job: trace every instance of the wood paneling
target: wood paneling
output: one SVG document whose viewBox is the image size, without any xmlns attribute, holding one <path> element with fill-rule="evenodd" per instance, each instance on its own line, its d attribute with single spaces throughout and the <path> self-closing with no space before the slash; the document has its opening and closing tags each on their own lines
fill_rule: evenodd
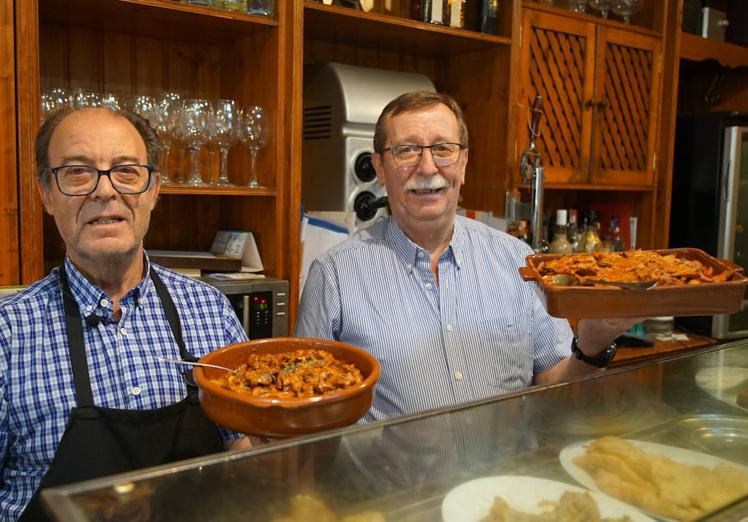
<svg viewBox="0 0 748 522">
<path fill-rule="evenodd" d="M 0 103 L 0 285 L 14 285 L 20 283 L 18 223 L 19 213 L 17 195 L 16 160 L 16 120 L 15 103 Z M 13 0 L 0 0 L 0 100 L 15 100 L 15 77 Z"/>
</svg>

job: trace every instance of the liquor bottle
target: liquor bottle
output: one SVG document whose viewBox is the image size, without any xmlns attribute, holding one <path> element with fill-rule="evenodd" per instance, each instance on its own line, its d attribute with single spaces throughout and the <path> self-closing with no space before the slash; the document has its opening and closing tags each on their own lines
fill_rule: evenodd
<svg viewBox="0 0 748 522">
<path fill-rule="evenodd" d="M 610 223 L 608 233 L 609 239 L 612 244 L 613 251 L 623 251 L 625 248 L 625 244 L 621 236 L 621 233 L 618 215 L 612 215 Z"/>
<path fill-rule="evenodd" d="M 599 224 L 597 212 L 590 210 L 588 216 L 587 226 L 584 237 L 585 239 L 584 251 L 589 253 L 601 251 L 602 246 L 602 242 L 599 234 L 600 224 Z"/>
<path fill-rule="evenodd" d="M 480 33 L 498 35 L 498 0 L 481 0 L 480 25 Z"/>
<path fill-rule="evenodd" d="M 582 235 L 578 225 L 578 213 L 577 209 L 569 209 L 567 213 L 568 215 L 567 238 L 572 247 L 572 252 L 576 253 L 580 252 L 580 244 L 582 240 Z"/>
<path fill-rule="evenodd" d="M 445 11 L 443 19 L 446 25 L 458 28 L 464 28 L 464 7 L 465 0 L 445 0 L 444 5 Z"/>
<path fill-rule="evenodd" d="M 411 5 L 411 17 L 412 19 L 428 23 L 443 24 L 444 20 L 445 4 L 448 0 L 414 0 Z M 448 3 L 446 5 L 448 8 Z"/>
<path fill-rule="evenodd" d="M 550 253 L 572 254 L 572 246 L 569 242 L 567 236 L 567 213 L 566 209 L 558 209 L 556 212 L 556 221 L 554 231 L 554 236 L 549 246 Z"/>
</svg>

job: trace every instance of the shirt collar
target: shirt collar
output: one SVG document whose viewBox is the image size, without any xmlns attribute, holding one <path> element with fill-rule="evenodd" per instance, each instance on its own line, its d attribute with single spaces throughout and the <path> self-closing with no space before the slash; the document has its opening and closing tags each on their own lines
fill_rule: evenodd
<svg viewBox="0 0 748 522">
<path fill-rule="evenodd" d="M 64 262 L 70 290 L 80 308 L 82 315 L 89 315 L 95 312 L 99 315 L 107 317 L 113 313 L 113 304 L 110 298 L 99 288 L 85 277 L 75 266 L 66 254 Z M 132 298 L 137 303 L 141 300 L 141 296 L 145 296 L 152 285 L 150 278 L 150 262 L 148 256 L 144 253 L 144 276 L 137 285 L 123 296 L 122 301 Z"/>
<path fill-rule="evenodd" d="M 428 252 L 410 240 L 401 229 L 394 217 L 390 217 L 385 234 L 386 240 L 393 248 L 398 257 L 408 270 L 411 270 L 416 263 L 418 252 Z M 452 238 L 448 246 L 440 257 L 451 260 L 456 264 L 458 268 L 461 266 L 461 257 L 460 253 L 463 249 L 462 245 L 464 241 L 464 232 L 460 222 L 456 218 Z"/>
</svg>

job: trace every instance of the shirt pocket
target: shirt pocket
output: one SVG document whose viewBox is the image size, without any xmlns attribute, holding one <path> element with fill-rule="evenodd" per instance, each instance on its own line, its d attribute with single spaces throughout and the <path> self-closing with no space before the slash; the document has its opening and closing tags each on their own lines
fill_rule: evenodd
<svg viewBox="0 0 748 522">
<path fill-rule="evenodd" d="M 488 360 L 485 365 L 485 375 L 480 376 L 493 390 L 494 394 L 522 389 L 530 384 L 532 380 L 532 365 L 529 346 L 529 338 L 526 326 L 517 317 L 497 317 L 478 322 L 478 330 L 480 341 L 480 345 L 484 355 Z"/>
</svg>

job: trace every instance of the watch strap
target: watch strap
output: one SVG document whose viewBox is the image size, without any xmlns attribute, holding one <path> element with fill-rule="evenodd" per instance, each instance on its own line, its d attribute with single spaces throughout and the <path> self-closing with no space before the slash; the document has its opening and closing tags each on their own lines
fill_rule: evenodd
<svg viewBox="0 0 748 522">
<path fill-rule="evenodd" d="M 617 350 L 617 345 L 615 341 L 611 342 L 599 355 L 593 357 L 587 355 L 579 348 L 577 335 L 575 335 L 572 340 L 572 344 L 571 348 L 572 352 L 576 358 L 586 363 L 599 368 L 605 368 L 612 360 Z"/>
</svg>

